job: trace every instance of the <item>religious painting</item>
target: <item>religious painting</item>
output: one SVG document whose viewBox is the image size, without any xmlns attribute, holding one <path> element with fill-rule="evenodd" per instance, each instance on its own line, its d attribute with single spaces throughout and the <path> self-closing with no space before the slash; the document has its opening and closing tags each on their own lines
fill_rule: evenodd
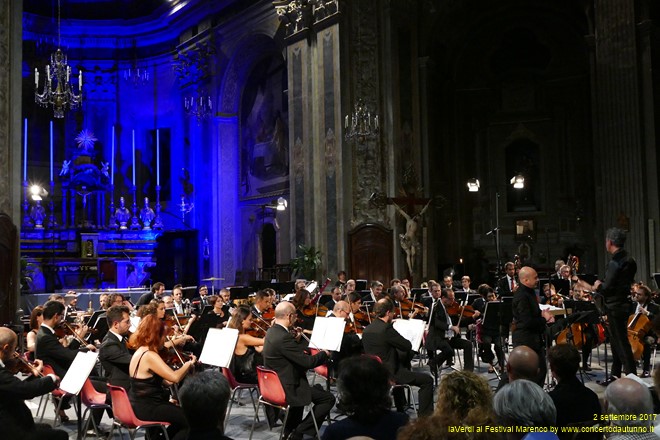
<svg viewBox="0 0 660 440">
<path fill-rule="evenodd" d="M 240 115 L 240 170 L 239 195 L 241 200 L 255 199 L 284 194 L 289 188 L 288 106 L 286 92 L 287 80 L 284 60 L 279 56 L 266 58 L 256 65 L 250 74 L 242 96 Z"/>
</svg>

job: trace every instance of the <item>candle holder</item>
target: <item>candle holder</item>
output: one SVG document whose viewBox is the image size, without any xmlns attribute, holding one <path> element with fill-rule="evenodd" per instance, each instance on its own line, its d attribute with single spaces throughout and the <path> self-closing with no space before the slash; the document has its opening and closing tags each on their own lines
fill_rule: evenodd
<svg viewBox="0 0 660 440">
<path fill-rule="evenodd" d="M 154 219 L 153 226 L 152 226 L 154 230 L 162 230 L 164 226 L 162 220 L 160 213 L 161 211 L 160 196 L 161 186 L 157 184 L 156 189 L 156 196 L 155 213 L 156 215 Z"/>
<path fill-rule="evenodd" d="M 132 187 L 133 198 L 132 211 L 133 215 L 131 219 L 131 223 L 130 228 L 132 230 L 139 230 L 140 228 L 138 217 L 137 218 L 138 207 L 136 199 L 136 186 Z"/>
<path fill-rule="evenodd" d="M 54 181 L 50 180 L 50 193 L 51 195 L 49 205 L 49 213 L 47 227 L 51 229 L 52 229 L 58 226 L 55 216 L 55 212 L 53 196 L 55 194 L 54 191 Z"/>
<path fill-rule="evenodd" d="M 28 187 L 29 183 L 26 181 L 23 182 L 24 192 L 24 201 L 23 203 L 24 215 L 22 227 L 24 229 L 33 229 L 34 225 L 30 215 L 30 205 L 28 199 Z"/>
<path fill-rule="evenodd" d="M 109 229 L 115 230 L 118 226 L 117 219 L 115 214 L 114 195 L 114 185 L 111 185 L 110 188 L 111 198 L 109 207 L 110 213 L 108 224 Z"/>
</svg>

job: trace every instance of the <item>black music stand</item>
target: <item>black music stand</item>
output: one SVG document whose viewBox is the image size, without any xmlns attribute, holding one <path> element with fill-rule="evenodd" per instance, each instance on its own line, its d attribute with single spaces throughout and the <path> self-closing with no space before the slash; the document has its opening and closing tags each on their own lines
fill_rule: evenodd
<svg viewBox="0 0 660 440">
<path fill-rule="evenodd" d="M 598 308 L 594 302 L 587 301 L 565 300 L 564 306 L 571 309 L 572 313 L 567 317 L 566 321 L 568 325 L 567 336 L 567 340 L 575 346 L 575 342 L 571 327 L 573 323 L 584 323 L 589 324 L 594 342 L 592 349 L 596 347 L 598 335 L 595 326 L 601 322 L 601 317 Z M 607 361 L 607 350 L 605 347 L 605 365 L 606 377 L 608 372 Z M 584 384 L 583 374 L 591 375 L 580 368 L 580 376 Z M 586 342 L 586 336 L 584 330 L 582 332 L 582 341 L 583 347 Z"/>
<path fill-rule="evenodd" d="M 88 338 L 88 342 L 92 342 L 95 340 L 102 341 L 109 330 L 109 328 L 105 311 L 100 311 L 104 313 L 102 313 L 97 315 L 96 313 L 92 316 L 97 318 L 94 321 L 90 320 L 91 325 L 90 328 L 94 330 L 90 332 Z"/>
<path fill-rule="evenodd" d="M 213 306 L 206 304 L 200 314 L 199 319 L 196 319 L 191 325 L 187 333 L 195 338 L 195 340 L 201 344 L 203 344 L 205 338 L 209 328 L 213 327 L 214 329 L 217 324 L 218 318 L 212 311 Z"/>
</svg>

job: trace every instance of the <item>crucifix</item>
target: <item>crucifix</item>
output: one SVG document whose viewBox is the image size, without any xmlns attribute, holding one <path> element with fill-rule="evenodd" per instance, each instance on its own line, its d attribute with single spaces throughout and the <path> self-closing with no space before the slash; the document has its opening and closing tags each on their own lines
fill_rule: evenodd
<svg viewBox="0 0 660 440">
<path fill-rule="evenodd" d="M 402 249 L 406 254 L 406 261 L 410 278 L 414 275 L 415 260 L 420 244 L 417 238 L 417 232 L 421 218 L 425 213 L 431 203 L 432 199 L 428 198 L 421 198 L 408 196 L 404 197 L 396 197 L 388 198 L 383 195 L 379 198 L 383 204 L 390 204 L 405 218 L 406 222 L 405 233 L 399 234 L 400 245 Z M 423 209 L 417 214 L 413 214 L 416 205 L 424 205 Z M 400 206 L 405 206 L 405 210 Z"/>
</svg>

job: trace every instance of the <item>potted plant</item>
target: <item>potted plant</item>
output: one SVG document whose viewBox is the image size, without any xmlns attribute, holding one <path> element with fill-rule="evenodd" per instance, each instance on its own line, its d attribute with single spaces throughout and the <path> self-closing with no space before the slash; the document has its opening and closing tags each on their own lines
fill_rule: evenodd
<svg viewBox="0 0 660 440">
<path fill-rule="evenodd" d="M 294 273 L 298 276 L 309 280 L 314 279 L 318 268 L 321 266 L 322 256 L 320 251 L 316 250 L 314 246 L 306 246 L 301 243 L 298 247 L 298 256 L 292 259 L 290 263 Z"/>
</svg>

